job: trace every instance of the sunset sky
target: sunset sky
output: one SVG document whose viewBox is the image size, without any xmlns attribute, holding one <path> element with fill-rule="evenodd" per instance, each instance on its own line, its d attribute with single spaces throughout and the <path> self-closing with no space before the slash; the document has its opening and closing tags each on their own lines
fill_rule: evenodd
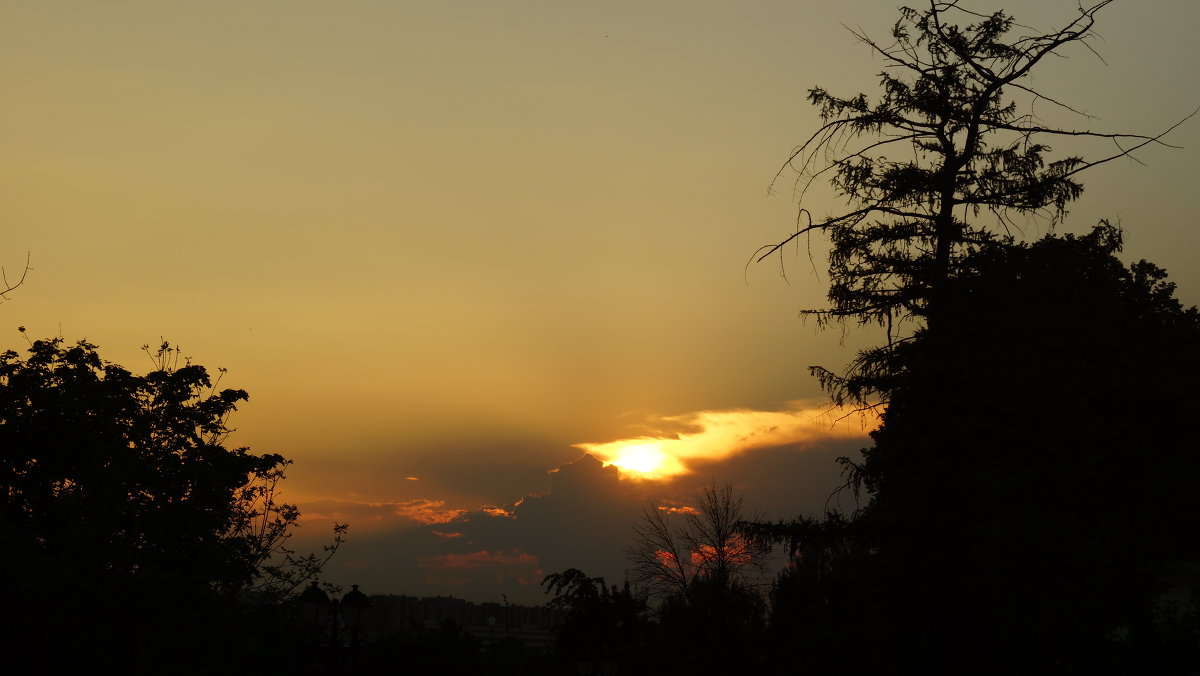
<svg viewBox="0 0 1200 676">
<path fill-rule="evenodd" d="M 87 338 L 108 359 L 138 370 L 151 366 L 139 347 L 166 339 L 205 366 L 228 368 L 224 385 L 249 390 L 232 442 L 295 459 L 284 494 L 305 510 L 302 542 L 317 543 L 334 518 L 351 521 L 350 539 L 328 571 L 332 581 L 374 592 L 437 593 L 538 602 L 540 576 L 571 565 L 618 579 L 629 527 L 648 494 L 682 503 L 704 480 L 733 481 L 752 510 L 779 519 L 822 509 L 839 476 L 832 458 L 861 448 L 870 422 L 825 412 L 808 364 L 841 365 L 869 335 L 816 330 L 797 310 L 821 305 L 826 281 L 820 240 L 811 263 L 803 250 L 766 264 L 746 266 L 755 248 L 787 236 L 797 216 L 788 173 L 768 191 L 781 162 L 819 123 L 804 96 L 809 87 L 873 95 L 882 65 L 842 24 L 884 39 L 897 16 L 897 0 L 688 2 L 269 0 L 186 2 L 0 2 L 0 232 L 0 261 L 12 278 L 31 254 L 33 272 L 0 308 L 0 349 L 25 347 L 18 324 L 33 337 Z M 1096 130 L 1158 133 L 1199 107 L 1200 3 L 1190 0 L 1119 1 L 1099 14 L 1097 57 L 1077 48 L 1037 72 L 1033 84 L 1097 118 L 1072 119 L 1041 103 L 1036 111 L 1055 124 Z M 1127 230 L 1126 260 L 1147 258 L 1168 269 L 1186 303 L 1200 302 L 1196 184 L 1200 171 L 1199 117 L 1168 138 L 1183 150 L 1153 148 L 1090 172 L 1065 229 L 1081 232 L 1106 217 Z M 973 2 L 982 11 L 1006 7 L 1024 24 L 1053 29 L 1074 16 L 1075 0 Z M 628 467 L 619 483 L 585 461 L 552 478 L 547 471 L 577 461 L 584 451 Z M 820 192 L 807 207 L 817 213 L 838 209 L 839 202 Z M 657 482 L 640 481 L 635 469 L 665 463 Z"/>
</svg>

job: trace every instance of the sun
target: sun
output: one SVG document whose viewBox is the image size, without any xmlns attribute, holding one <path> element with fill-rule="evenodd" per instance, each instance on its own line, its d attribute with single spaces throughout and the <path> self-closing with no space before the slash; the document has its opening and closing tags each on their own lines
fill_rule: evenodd
<svg viewBox="0 0 1200 676">
<path fill-rule="evenodd" d="M 615 455 L 608 464 L 614 465 L 623 470 L 632 471 L 648 475 L 652 475 L 662 469 L 667 457 L 663 452 L 660 445 L 656 443 L 641 443 L 624 445 L 617 449 Z"/>
<path fill-rule="evenodd" d="M 636 480 L 661 480 L 688 473 L 687 469 L 674 452 L 673 446 L 679 444 L 677 439 L 656 439 L 643 437 L 600 444 L 581 444 L 577 445 L 601 460 L 605 466 L 614 466 L 621 470 L 621 477 Z"/>
</svg>

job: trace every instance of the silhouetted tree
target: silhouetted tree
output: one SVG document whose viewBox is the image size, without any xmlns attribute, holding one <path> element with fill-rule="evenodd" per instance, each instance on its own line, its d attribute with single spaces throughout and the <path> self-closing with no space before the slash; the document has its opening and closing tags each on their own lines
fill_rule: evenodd
<svg viewBox="0 0 1200 676">
<path fill-rule="evenodd" d="M 844 459 L 850 485 L 870 499 L 854 519 L 825 518 L 762 526 L 762 531 L 793 542 L 797 557 L 775 587 L 773 625 L 806 632 L 823 623 L 846 628 L 865 618 L 866 635 L 889 655 L 883 662 L 852 662 L 863 671 L 905 673 L 1087 673 L 1181 667 L 1176 657 L 1196 648 L 1196 608 L 1162 602 L 1162 581 L 1200 561 L 1192 536 L 1200 522 L 1194 485 L 1200 476 L 1193 442 L 1176 426 L 1147 424 L 1162 417 L 1185 419 L 1200 401 L 1191 384 L 1199 377 L 1197 313 L 1181 308 L 1161 270 L 1143 262 L 1126 269 L 1116 258 L 1121 233 L 1104 225 L 1085 237 L 1048 237 L 1029 245 L 1015 236 L 1032 222 L 1055 226 L 1082 191 L 1078 174 L 1158 142 L 1179 123 L 1156 135 L 1109 133 L 1051 125 L 1032 112 L 1035 101 L 1074 115 L 1072 107 L 1031 87 L 1029 75 L 1050 56 L 1089 46 L 1096 17 L 1112 0 L 1080 6 L 1078 17 L 1056 31 L 1031 32 L 1004 13 L 978 14 L 957 0 L 930 1 L 925 9 L 903 8 L 888 44 L 855 34 L 886 62 L 880 97 L 838 97 L 818 87 L 808 93 L 824 124 L 789 157 L 802 207 L 809 185 L 825 177 L 850 204 L 847 211 L 814 220 L 804 207 L 795 234 L 760 251 L 760 261 L 804 234 L 825 233 L 831 241 L 829 307 L 808 312 L 822 322 L 852 320 L 887 328 L 886 344 L 862 351 L 843 373 L 812 368 L 835 403 L 881 407 L 883 423 L 860 462 Z M 1112 141 L 1117 150 L 1094 158 L 1050 156 L 1052 140 L 1066 139 Z"/>
<path fill-rule="evenodd" d="M 886 664 L 857 664 L 902 673 L 1130 673 L 1149 669 L 1167 673 L 1199 667 L 1200 606 L 1167 600 L 1200 591 L 1200 549 L 1193 535 L 1200 527 L 1200 458 L 1188 428 L 1160 421 L 1188 420 L 1200 404 L 1195 384 L 1200 377 L 1200 314 L 1179 304 L 1163 271 L 1143 261 L 1126 268 L 1115 256 L 1122 240 L 1117 229 L 1102 225 L 1086 236 L 1048 237 L 1032 244 L 991 248 L 970 256 L 944 294 L 956 311 L 936 326 L 921 329 L 894 351 L 897 368 L 883 422 L 859 462 L 848 461 L 849 481 L 870 500 L 851 522 L 836 518 L 760 526 L 760 530 L 794 542 L 794 565 L 775 586 L 773 628 L 810 636 L 832 626 L 871 636 L 887 656 Z M 814 645 L 815 654 L 837 659 Z"/>
<path fill-rule="evenodd" d="M 761 541 L 747 536 L 742 530 L 744 498 L 735 494 L 731 484 L 718 485 L 710 482 L 700 491 L 696 507 L 671 508 L 649 503 L 645 508 L 642 520 L 634 525 L 635 541 L 627 553 L 631 563 L 633 580 L 655 594 L 688 596 L 695 584 L 703 579 L 713 581 L 719 586 L 753 586 L 758 583 L 765 569 L 765 560 L 771 549 Z M 682 526 L 672 517 L 682 513 Z"/>
<path fill-rule="evenodd" d="M 766 633 L 766 652 L 772 669 L 778 669 L 786 673 L 860 673 L 887 674 L 895 668 L 899 636 L 880 605 L 886 590 L 881 589 L 880 561 L 859 521 L 834 513 L 822 519 L 801 517 L 788 522 L 745 525 L 753 535 L 788 544 L 788 564 L 776 577 L 769 594 L 770 611 Z"/>
<path fill-rule="evenodd" d="M 702 489 L 695 507 L 669 508 L 648 504 L 642 520 L 635 525 L 635 543 L 628 551 L 632 578 L 660 600 L 658 611 L 664 651 L 673 651 L 672 658 L 661 665 L 671 673 L 693 672 L 697 669 L 751 668 L 756 657 L 764 607 L 760 591 L 770 548 L 763 540 L 748 535 L 743 529 L 743 498 L 735 493 L 731 484 L 708 484 Z M 682 526 L 672 518 L 672 512 L 682 512 Z"/>
<path fill-rule="evenodd" d="M 244 390 L 218 389 L 203 366 L 179 362 L 178 351 L 165 343 L 151 354 L 156 368 L 142 377 L 100 358 L 94 345 L 82 341 L 69 347 L 59 339 L 33 342 L 25 359 L 11 350 L 0 355 L 0 536 L 5 548 L 0 573 L 9 585 L 4 604 L 7 616 L 21 618 L 15 633 L 26 655 L 61 666 L 78 662 L 116 666 L 125 672 L 169 668 L 191 672 L 247 659 L 253 652 L 279 650 L 266 638 L 272 634 L 263 612 L 316 571 L 341 540 L 342 525 L 324 558 L 298 556 L 285 546 L 299 511 L 276 500 L 276 488 L 289 461 L 276 454 L 255 455 L 244 448 L 227 449 L 228 417 L 247 396 Z"/>
<path fill-rule="evenodd" d="M 944 290 L 955 311 L 940 325 L 919 331 L 898 352 L 903 374 L 892 387 L 889 407 L 860 463 L 851 465 L 851 479 L 872 497 L 860 519 L 886 573 L 891 607 L 922 632 L 910 643 L 924 650 L 921 661 L 980 671 L 979 664 L 1014 667 L 1012 647 L 1017 646 L 1026 672 L 1061 672 L 1066 665 L 1089 674 L 1106 668 L 1121 656 L 1137 658 L 1116 668 L 1119 673 L 1167 656 L 1164 636 L 1191 622 L 1190 650 L 1197 648 L 1195 616 L 1166 619 L 1160 597 L 1163 583 L 1176 567 L 1200 563 L 1200 549 L 1192 535 L 1200 526 L 1200 459 L 1189 431 L 1162 421 L 1190 419 L 1200 402 L 1194 383 L 1200 378 L 1200 314 L 1179 304 L 1163 271 L 1143 261 L 1127 268 L 1114 256 L 1122 243 L 1118 230 L 1103 225 L 1085 237 L 1046 238 L 1031 245 L 991 249 L 964 260 L 965 272 Z"/>
<path fill-rule="evenodd" d="M 646 659 L 651 626 L 647 618 L 646 599 L 632 590 L 628 582 L 621 587 L 606 584 L 604 577 L 591 578 L 578 568 L 547 575 L 542 584 L 553 598 L 546 606 L 566 609 L 568 613 L 565 623 L 557 630 L 555 653 L 561 664 L 571 667 L 580 663 L 621 665 L 622 673 L 637 673 Z"/>
<path fill-rule="evenodd" d="M 1023 220 L 1042 218 L 1052 227 L 1066 214 L 1067 205 L 1082 193 L 1078 174 L 1157 142 L 1171 129 L 1153 136 L 1051 126 L 1033 112 L 1035 102 L 1082 116 L 1074 108 L 1034 88 L 1029 77 L 1040 64 L 1072 47 L 1089 50 L 1096 16 L 1111 0 L 1080 7 L 1079 16 L 1058 30 L 1014 35 L 1014 29 L 1026 30 L 1005 13 L 980 14 L 952 1 L 931 0 L 925 9 L 904 8 L 887 44 L 856 32 L 855 36 L 884 60 L 880 95 L 873 101 L 865 93 L 842 98 L 816 86 L 807 95 L 825 123 L 793 152 L 779 174 L 794 168 L 801 208 L 797 231 L 779 242 L 759 249 L 757 261 L 782 251 L 786 244 L 815 231 L 829 236 L 830 307 L 804 311 L 821 321 L 850 319 L 887 327 L 889 344 L 862 352 L 844 374 L 813 366 L 813 370 L 837 403 L 869 405 L 886 398 L 894 368 L 888 362 L 893 339 L 904 334 L 903 323 L 921 326 L 941 312 L 941 292 L 971 254 L 1023 229 Z M 847 211 L 814 220 L 804 206 L 808 187 L 823 178 L 850 204 Z M 1117 151 L 1092 159 L 1074 156 L 1050 159 L 1052 141 L 1065 138 L 1099 140 L 1116 144 Z"/>
</svg>

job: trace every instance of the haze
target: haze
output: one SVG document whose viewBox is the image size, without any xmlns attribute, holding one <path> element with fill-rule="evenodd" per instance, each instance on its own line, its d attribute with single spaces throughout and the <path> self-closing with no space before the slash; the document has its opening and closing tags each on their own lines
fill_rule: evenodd
<svg viewBox="0 0 1200 676">
<path fill-rule="evenodd" d="M 832 458 L 863 446 L 869 423 L 825 412 L 809 364 L 841 365 L 870 334 L 819 331 L 796 312 L 822 304 L 824 283 L 821 243 L 775 262 L 745 266 L 756 247 L 785 237 L 797 216 L 788 173 L 767 193 L 780 163 L 818 124 L 804 94 L 814 84 L 840 93 L 873 92 L 882 63 L 838 24 L 884 37 L 897 16 L 894 2 L 342 2 L 0 3 L 0 73 L 7 93 L 0 115 L 1 262 L 11 277 L 31 251 L 34 271 L 0 309 L 2 347 L 22 349 L 19 324 L 33 337 L 88 338 L 108 359 L 138 370 L 151 366 L 138 348 L 167 339 L 205 366 L 229 369 L 223 385 L 249 390 L 233 443 L 295 459 L 284 495 L 306 511 L 304 542 L 318 542 L 334 518 L 350 518 L 350 540 L 329 573 L 342 585 L 361 582 L 369 592 L 437 592 L 539 599 L 539 576 L 569 565 L 619 576 L 621 539 L 647 490 L 682 501 L 704 479 L 734 480 L 756 510 L 778 519 L 821 508 L 839 480 Z M 1196 109 L 1199 5 L 1188 0 L 1117 3 L 1100 15 L 1102 62 L 1082 50 L 1040 72 L 1036 84 L 1098 119 L 1074 119 L 1047 105 L 1037 113 L 1080 128 L 1157 133 Z M 1200 127 L 1193 120 L 1167 139 L 1185 149 L 1153 148 L 1090 172 L 1066 229 L 1081 232 L 1106 217 L 1127 229 L 1126 260 L 1147 258 L 1170 270 L 1186 303 L 1197 303 L 1200 274 L 1186 262 L 1200 243 L 1193 189 L 1200 165 Z M 673 456 L 685 470 L 639 478 L 632 464 L 618 487 L 597 488 L 552 521 L 549 471 L 591 452 L 614 461 L 618 443 L 683 447 L 690 438 L 716 440 Z M 1052 27 L 1076 11 L 1073 1 L 974 3 L 1007 8 L 1024 24 Z M 606 524 L 592 543 L 557 542 L 572 523 Z"/>
</svg>

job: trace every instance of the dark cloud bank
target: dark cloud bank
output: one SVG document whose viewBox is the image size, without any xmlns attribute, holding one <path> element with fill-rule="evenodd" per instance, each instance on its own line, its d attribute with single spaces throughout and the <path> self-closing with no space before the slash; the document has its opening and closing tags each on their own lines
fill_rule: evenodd
<svg viewBox="0 0 1200 676">
<path fill-rule="evenodd" d="M 351 522 L 350 538 L 326 568 L 325 578 L 340 585 L 359 584 L 368 592 L 418 595 L 451 595 L 479 601 L 499 600 L 503 593 L 512 602 L 539 603 L 546 600 L 539 583 L 546 574 L 574 567 L 618 583 L 624 579 L 625 551 L 632 541 L 632 526 L 650 501 L 689 505 L 699 488 L 709 481 L 730 482 L 744 495 L 748 514 L 768 519 L 791 518 L 800 514 L 820 514 L 828 506 L 854 509 L 853 498 L 844 491 L 830 499 L 841 482 L 836 457 L 856 454 L 864 439 L 843 439 L 808 445 L 801 451 L 795 445 L 761 448 L 719 461 L 693 463 L 693 473 L 661 483 L 620 478 L 618 471 L 587 454 L 550 472 L 548 492 L 528 495 L 508 505 L 482 507 L 474 510 L 454 509 L 433 498 L 392 503 L 326 501 L 302 504 L 307 523 L 295 540 L 298 550 L 319 548 L 322 527 L 332 519 Z"/>
</svg>

